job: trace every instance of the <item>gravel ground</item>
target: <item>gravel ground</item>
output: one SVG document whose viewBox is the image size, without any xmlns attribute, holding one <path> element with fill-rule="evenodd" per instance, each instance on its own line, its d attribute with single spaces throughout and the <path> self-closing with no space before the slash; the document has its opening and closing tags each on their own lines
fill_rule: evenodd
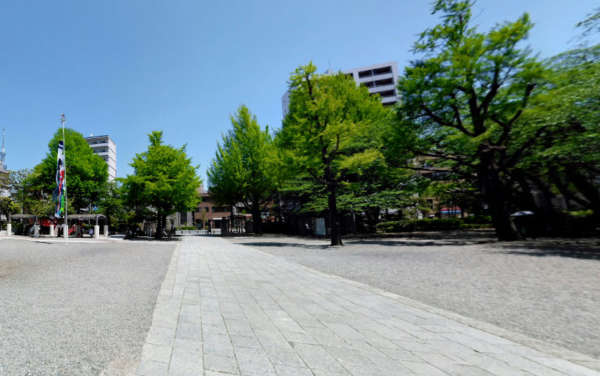
<svg viewBox="0 0 600 376">
<path fill-rule="evenodd" d="M 0 375 L 124 375 L 135 367 L 152 320 L 153 308 L 175 244 L 171 243 L 132 242 L 74 243 L 66 245 L 59 243 L 37 243 L 24 240 L 0 240 Z"/>
<path fill-rule="evenodd" d="M 361 240 L 345 240 L 345 247 L 328 247 L 325 240 L 264 236 L 260 238 L 233 238 L 234 242 L 244 244 L 324 272 L 369 284 L 425 303 L 483 321 L 582 353 L 600 359 L 600 240 L 594 239 L 584 242 L 539 240 L 535 242 L 498 243 L 483 239 L 420 239 L 396 238 Z"/>
</svg>

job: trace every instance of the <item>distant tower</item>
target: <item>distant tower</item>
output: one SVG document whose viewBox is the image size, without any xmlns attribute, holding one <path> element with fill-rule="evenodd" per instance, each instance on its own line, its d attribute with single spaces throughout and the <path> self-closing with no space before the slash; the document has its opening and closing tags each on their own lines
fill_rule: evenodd
<svg viewBox="0 0 600 376">
<path fill-rule="evenodd" d="M 7 170 L 6 159 L 5 139 L 5 129 L 3 129 L 2 132 L 2 142 L 0 152 L 0 167 L 5 170 Z"/>
</svg>

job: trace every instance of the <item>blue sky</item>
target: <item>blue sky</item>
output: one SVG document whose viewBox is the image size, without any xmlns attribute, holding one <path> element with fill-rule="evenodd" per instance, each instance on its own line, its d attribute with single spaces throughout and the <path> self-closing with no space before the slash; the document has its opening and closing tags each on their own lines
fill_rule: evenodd
<svg viewBox="0 0 600 376">
<path fill-rule="evenodd" d="M 176 146 L 184 144 L 203 178 L 221 136 L 230 126 L 229 115 L 244 103 L 257 115 L 259 122 L 277 129 L 281 120 L 281 100 L 290 73 L 298 66 L 312 60 L 321 71 L 344 69 L 396 60 L 401 68 L 413 57 L 410 50 L 418 32 L 436 23 L 436 18 L 430 15 L 430 1 L 387 0 L 303 1 L 268 0 L 262 1 L 152 1 L 148 0 L 54 1 L 3 0 L 0 6 L 0 128 L 6 128 L 8 169 L 32 167 L 47 153 L 47 143 L 59 125 L 59 115 L 65 112 L 68 126 L 86 135 L 110 134 L 117 144 L 119 177 L 131 173 L 130 162 L 135 153 L 145 150 L 148 142 L 146 135 L 153 130 L 164 130 L 166 142 Z M 536 25 L 527 43 L 544 58 L 576 46 L 578 32 L 573 26 L 598 5 L 598 0 L 479 0 L 474 11 L 474 21 L 485 30 L 497 22 L 514 19 L 526 11 L 530 13 Z"/>
</svg>

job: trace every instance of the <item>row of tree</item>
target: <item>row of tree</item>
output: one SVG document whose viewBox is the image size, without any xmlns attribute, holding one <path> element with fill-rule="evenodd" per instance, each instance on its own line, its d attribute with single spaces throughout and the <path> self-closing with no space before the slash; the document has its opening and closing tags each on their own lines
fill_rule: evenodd
<svg viewBox="0 0 600 376">
<path fill-rule="evenodd" d="M 83 136 L 75 130 L 65 129 L 68 207 L 68 213 L 100 213 L 105 215 L 110 226 L 135 234 L 140 223 L 147 220 L 157 224 L 155 235 L 160 238 L 165 234 L 166 217 L 177 211 L 188 211 L 196 207 L 199 199 L 198 190 L 202 182 L 196 173 L 197 167 L 193 165 L 185 150 L 185 146 L 178 148 L 164 144 L 162 132 L 154 131 L 149 136 L 149 145 L 146 151 L 136 154 L 131 163 L 134 173 L 124 178 L 109 182 L 107 165 L 103 159 L 94 153 Z M 10 196 L 2 199 L 0 211 L 7 214 L 16 213 L 32 214 L 38 217 L 53 218 L 57 198 L 53 196 L 56 186 L 56 162 L 58 142 L 63 138 L 62 130 L 58 130 L 48 144 L 48 151 L 44 159 L 31 170 L 10 171 L 8 189 Z"/>
<path fill-rule="evenodd" d="M 591 213 L 589 220 L 596 223 L 600 220 L 600 45 L 566 52 L 546 61 L 539 60 L 523 43 L 533 25 L 527 13 L 515 21 L 499 24 L 487 32 L 478 31 L 471 23 L 472 2 L 468 0 L 437 0 L 432 11 L 441 15 L 441 23 L 423 32 L 413 47 L 417 58 L 406 67 L 398 86 L 401 102 L 393 108 L 385 108 L 379 100 L 345 74 L 318 74 L 313 64 L 300 67 L 291 75 L 289 83 L 289 109 L 281 128 L 271 136 L 268 128 L 262 129 L 248 109 L 242 106 L 232 118 L 233 128 L 223 137 L 208 173 L 211 193 L 223 204 L 243 203 L 253 215 L 255 225 L 260 224 L 260 211 L 267 205 L 296 202 L 301 212 L 328 213 L 332 246 L 341 244 L 340 213 L 360 214 L 373 224 L 384 209 L 406 210 L 419 206 L 424 197 L 435 192 L 439 196 L 451 192 L 463 210 L 490 215 L 499 240 L 515 240 L 519 235 L 511 221 L 511 213 L 517 210 L 533 210 L 543 230 L 550 234 L 562 226 L 569 211 Z M 598 30 L 598 11 L 581 23 L 588 34 Z"/>
</svg>

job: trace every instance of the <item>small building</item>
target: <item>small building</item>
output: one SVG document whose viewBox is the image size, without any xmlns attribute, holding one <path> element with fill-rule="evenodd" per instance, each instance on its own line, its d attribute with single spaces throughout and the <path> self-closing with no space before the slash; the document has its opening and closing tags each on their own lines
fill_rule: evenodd
<svg viewBox="0 0 600 376">
<path fill-rule="evenodd" d="M 193 214 L 196 227 L 204 229 L 219 229 L 223 232 L 230 232 L 241 233 L 246 232 L 246 225 L 252 215 L 242 213 L 243 209 L 242 205 L 230 206 L 226 206 L 220 205 L 214 200 L 209 192 L 200 191 L 199 194 L 202 199 Z"/>
</svg>

